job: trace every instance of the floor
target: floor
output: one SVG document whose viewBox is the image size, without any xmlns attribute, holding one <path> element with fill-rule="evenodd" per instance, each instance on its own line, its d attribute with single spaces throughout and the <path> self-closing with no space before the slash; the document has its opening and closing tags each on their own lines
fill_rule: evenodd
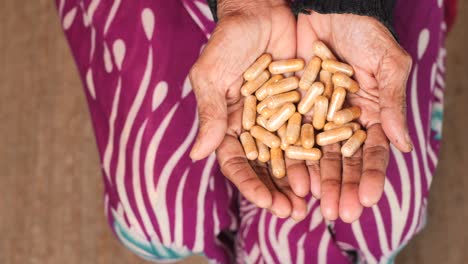
<svg viewBox="0 0 468 264">
<path fill-rule="evenodd" d="M 11 0 L 1 0 L 0 17 L 0 103 L 0 180 L 0 263 L 16 264 L 51 263 L 94 263 L 98 264 L 145 263 L 124 249 L 115 239 L 107 226 L 103 212 L 102 187 L 99 162 L 91 126 L 80 82 L 60 28 L 52 0 L 19 1 Z M 462 26 L 468 25 L 468 2 L 460 1 L 462 15 L 448 41 L 448 72 L 444 137 L 440 164 L 434 181 L 430 201 L 428 225 L 424 232 L 411 242 L 398 258 L 396 263 L 468 263 L 467 243 L 468 230 L 463 223 L 468 211 L 466 194 L 468 190 L 465 173 L 468 168 L 468 125 L 466 119 L 468 96 L 468 53 L 466 47 L 468 35 Z M 186 263 L 199 262 L 192 259 Z"/>
</svg>

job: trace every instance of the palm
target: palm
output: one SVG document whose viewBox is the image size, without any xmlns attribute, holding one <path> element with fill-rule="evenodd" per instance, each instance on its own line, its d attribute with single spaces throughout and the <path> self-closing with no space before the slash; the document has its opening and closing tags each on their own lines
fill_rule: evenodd
<svg viewBox="0 0 468 264">
<path fill-rule="evenodd" d="M 242 131 L 241 124 L 241 118 L 242 102 L 240 94 L 243 73 L 257 57 L 266 52 L 271 54 L 276 59 L 283 59 L 295 57 L 296 51 L 296 21 L 285 0 L 267 10 L 256 10 L 255 15 L 234 15 L 221 19 L 209 42 L 192 70 L 192 84 L 202 86 L 209 86 L 214 83 L 218 91 L 197 92 L 197 99 L 199 105 L 201 130 L 199 135 L 203 135 L 204 126 L 210 131 L 202 151 L 208 153 L 221 142 L 217 150 L 217 156 L 223 174 L 234 183 L 242 194 L 250 201 L 260 207 L 267 208 L 278 216 L 283 217 L 291 216 L 297 219 L 305 218 L 306 210 L 305 201 L 294 194 L 288 183 L 288 179 L 277 180 L 272 177 L 264 164 L 256 163 L 248 163 L 238 137 Z M 200 102 L 205 97 L 212 97 L 215 92 L 221 92 L 225 97 L 225 106 L 213 104 L 213 100 L 205 100 L 211 104 L 205 104 L 203 108 Z M 305 164 L 297 164 L 288 161 L 288 174 L 297 175 L 307 175 Z M 223 117 L 213 118 L 213 113 L 224 111 L 227 115 L 227 123 L 222 124 Z M 204 120 L 203 116 L 208 116 L 215 120 Z M 301 192 L 306 196 L 308 188 Z M 199 74 L 199 68 L 204 71 Z M 220 138 L 215 137 L 219 134 Z"/>
<path fill-rule="evenodd" d="M 382 193 L 389 152 L 388 139 L 403 151 L 409 150 L 407 144 L 401 138 L 401 133 L 406 130 L 404 115 L 405 108 L 397 109 L 404 100 L 405 96 L 404 84 L 408 73 L 409 67 L 404 54 L 388 30 L 381 24 L 372 18 L 353 15 L 324 15 L 313 13 L 309 16 L 300 15 L 298 21 L 298 56 L 308 60 L 313 55 L 311 51 L 311 43 L 316 40 L 322 40 L 333 50 L 338 57 L 353 66 L 355 70 L 355 76 L 362 89 L 357 93 L 348 95 L 347 104 L 361 107 L 362 113 L 359 121 L 367 130 L 368 136 L 364 146 L 364 152 L 360 151 L 351 158 L 342 158 L 340 154 L 340 146 L 337 144 L 323 148 L 324 156 L 320 162 L 310 164 L 309 168 L 313 195 L 321 198 L 322 212 L 327 219 L 335 219 L 339 216 L 344 220 L 350 222 L 358 218 L 362 211 L 362 205 L 369 206 L 375 204 L 379 199 Z M 396 80 L 400 83 L 398 89 L 394 88 Z"/>
</svg>

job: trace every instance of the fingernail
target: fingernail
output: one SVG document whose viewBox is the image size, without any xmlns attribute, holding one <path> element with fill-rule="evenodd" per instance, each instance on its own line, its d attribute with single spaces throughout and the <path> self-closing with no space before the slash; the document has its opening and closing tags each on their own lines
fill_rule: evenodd
<svg viewBox="0 0 468 264">
<path fill-rule="evenodd" d="M 292 219 L 296 221 L 297 222 L 299 222 L 303 220 L 304 216 L 305 215 L 300 212 L 296 210 L 294 210 L 291 215 Z"/>
<path fill-rule="evenodd" d="M 194 155 L 195 157 L 198 151 L 199 145 L 200 144 L 198 140 L 197 140 L 191 150 L 190 155 L 189 153 L 190 158 L 194 161 L 195 161 L 199 160 L 194 157 Z"/>
<path fill-rule="evenodd" d="M 413 145 L 410 135 L 407 133 L 406 132 L 405 139 L 407 144 L 408 150 L 409 152 L 413 150 Z"/>
</svg>

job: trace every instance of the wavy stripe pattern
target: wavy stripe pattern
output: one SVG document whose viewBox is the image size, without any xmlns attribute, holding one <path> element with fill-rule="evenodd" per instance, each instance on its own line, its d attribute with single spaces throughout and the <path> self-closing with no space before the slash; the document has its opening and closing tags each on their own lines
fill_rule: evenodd
<svg viewBox="0 0 468 264">
<path fill-rule="evenodd" d="M 402 32 L 404 26 L 410 25 L 413 36 L 401 34 L 401 43 L 413 57 L 415 66 L 408 83 L 409 121 L 411 134 L 415 142 L 415 151 L 407 155 L 402 154 L 392 147 L 390 164 L 382 201 L 373 208 L 366 209 L 360 221 L 350 225 L 338 221 L 331 223 L 323 220 L 318 201 L 312 198 L 307 199 L 310 213 L 305 220 L 297 223 L 289 219 L 279 219 L 251 204 L 238 194 L 220 173 L 214 154 L 204 161 L 192 162 L 188 156 L 198 125 L 195 100 L 188 76 L 189 70 L 215 26 L 207 4 L 204 0 L 155 1 L 145 0 L 136 5 L 130 0 L 87 1 L 56 0 L 59 14 L 85 86 L 101 158 L 105 183 L 105 212 L 118 239 L 139 256 L 152 261 L 175 261 L 194 254 L 202 254 L 208 257 L 211 263 L 225 263 L 234 261 L 229 248 L 216 238 L 221 231 L 237 231 L 236 248 L 239 263 L 347 263 L 351 260 L 361 263 L 390 263 L 398 251 L 424 226 L 427 194 L 437 162 L 442 123 L 446 50 L 443 48 L 446 26 L 442 21 L 442 6 L 421 1 L 399 2 L 395 11 L 403 13 L 418 9 L 420 13 L 431 12 L 431 23 L 423 21 L 414 15 L 402 15 L 396 26 L 397 31 Z M 170 27 L 177 21 L 177 31 Z"/>
</svg>

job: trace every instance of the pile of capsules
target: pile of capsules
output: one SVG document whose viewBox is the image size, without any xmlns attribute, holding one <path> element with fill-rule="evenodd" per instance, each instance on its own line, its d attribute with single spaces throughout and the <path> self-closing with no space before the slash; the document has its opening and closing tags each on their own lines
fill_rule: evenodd
<svg viewBox="0 0 468 264">
<path fill-rule="evenodd" d="M 347 93 L 356 93 L 360 88 L 357 82 L 351 78 L 354 73 L 353 69 L 350 65 L 340 62 L 323 42 L 317 41 L 311 46 L 315 55 L 304 69 L 305 63 L 303 59 L 292 59 L 273 61 L 271 54 L 263 54 L 246 70 L 243 76 L 246 81 L 241 88 L 241 95 L 245 95 L 242 120 L 243 133 L 239 137 L 248 160 L 257 160 L 261 162 L 270 162 L 271 171 L 274 177 L 281 178 L 286 175 L 285 163 L 283 150 L 287 158 L 298 160 L 320 160 L 322 153 L 319 147 L 345 141 L 341 148 L 342 156 L 351 157 L 359 149 L 366 139 L 366 132 L 361 129 L 361 125 L 353 121 L 359 118 L 361 114 L 361 108 L 354 106 L 343 108 Z M 303 70 L 301 79 L 295 76 L 285 77 L 282 74 L 291 74 Z"/>
</svg>

